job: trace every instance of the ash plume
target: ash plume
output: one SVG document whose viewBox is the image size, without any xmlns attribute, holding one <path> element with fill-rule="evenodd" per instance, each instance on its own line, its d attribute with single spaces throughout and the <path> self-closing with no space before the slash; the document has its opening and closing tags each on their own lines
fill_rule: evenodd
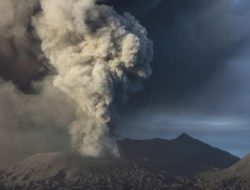
<svg viewBox="0 0 250 190">
<path fill-rule="evenodd" d="M 32 16 L 39 8 L 39 0 L 0 0 L 0 10 L 1 14 L 0 23 L 0 76 L 6 80 L 13 81 L 21 90 L 27 91 L 31 88 L 31 84 L 33 80 L 40 78 L 45 75 L 47 71 L 46 66 L 40 62 L 41 53 L 40 46 L 40 42 L 35 38 L 33 29 L 31 25 Z"/>
<path fill-rule="evenodd" d="M 110 137 L 108 124 L 112 119 L 114 110 L 118 102 L 126 102 L 129 95 L 139 90 L 142 86 L 142 81 L 151 75 L 150 62 L 152 59 L 152 43 L 147 37 L 146 29 L 128 13 L 121 15 L 115 12 L 113 8 L 103 5 L 98 5 L 92 0 L 41 0 L 41 6 L 42 12 L 33 18 L 33 24 L 42 43 L 42 50 L 51 63 L 57 69 L 57 74 L 54 78 L 53 85 L 58 88 L 74 100 L 79 106 L 77 113 L 78 119 L 70 125 L 69 129 L 72 137 L 72 144 L 75 150 L 79 151 L 82 155 L 93 156 L 118 155 L 118 151 L 115 143 Z"/>
<path fill-rule="evenodd" d="M 128 13 L 120 15 L 111 7 L 104 5 L 96 4 L 94 0 L 0 0 L 0 9 L 1 13 L 0 24 L 0 75 L 1 79 L 0 104 L 1 131 L 8 135 L 8 139 L 14 139 L 13 143 L 9 143 L 9 148 L 20 143 L 20 139 L 33 139 L 23 133 L 21 138 L 15 138 L 20 134 L 24 126 L 25 131 L 30 130 L 34 132 L 42 130 L 44 124 L 45 137 L 50 126 L 69 125 L 69 131 L 72 138 L 73 149 L 84 155 L 94 156 L 119 155 L 115 142 L 110 136 L 110 124 L 113 118 L 116 106 L 121 103 L 126 103 L 129 96 L 142 88 L 142 81 L 151 76 L 150 62 L 153 54 L 152 43 L 147 37 L 146 31 L 134 17 Z M 55 68 L 53 77 L 46 77 L 46 81 L 38 83 L 43 88 L 37 88 L 35 81 L 43 79 L 51 70 Z M 65 111 L 58 111 L 57 115 L 45 109 L 52 106 L 60 110 L 65 102 Z M 71 111 L 73 106 L 76 111 L 76 118 L 73 123 Z M 24 145 L 21 149 L 26 150 L 29 146 Z M 64 94 L 60 101 L 56 97 Z M 35 94 L 31 93 L 29 89 L 34 89 Z M 1 143 L 11 142 L 3 139 Z M 48 67 L 48 63 L 53 67 Z M 48 88 L 51 93 L 47 93 Z M 68 113 L 68 118 L 64 115 Z"/>
<path fill-rule="evenodd" d="M 135 92 L 141 88 L 142 81 L 151 75 L 150 62 L 152 58 L 152 43 L 147 37 L 146 30 L 129 14 L 119 15 L 110 7 L 103 5 L 96 5 L 94 1 L 90 0 L 55 0 L 51 1 L 43 0 L 41 3 L 42 12 L 33 18 L 33 24 L 42 43 L 42 50 L 51 63 L 57 69 L 57 75 L 54 77 L 53 84 L 74 100 L 79 106 L 77 113 L 78 118 L 69 128 L 72 139 L 72 144 L 75 150 L 79 151 L 82 155 L 95 156 L 104 156 L 107 154 L 118 155 L 118 151 L 114 142 L 110 137 L 108 124 L 111 120 L 115 106 L 118 102 L 125 102 L 130 94 Z"/>
<path fill-rule="evenodd" d="M 70 140 L 67 129 L 64 125 L 69 125 L 75 118 L 75 112 L 74 114 L 75 107 L 74 103 L 63 93 L 52 85 L 50 81 L 43 81 L 42 84 L 36 84 L 36 88 L 42 88 L 39 94 L 25 94 L 16 88 L 16 86 L 11 82 L 7 82 L 0 79 L 0 87 L 1 85 L 0 94 L 0 150 L 1 154 L 0 159 L 0 170 L 13 164 L 29 156 L 38 152 L 48 152 L 61 150 L 66 152 L 71 151 Z"/>
</svg>

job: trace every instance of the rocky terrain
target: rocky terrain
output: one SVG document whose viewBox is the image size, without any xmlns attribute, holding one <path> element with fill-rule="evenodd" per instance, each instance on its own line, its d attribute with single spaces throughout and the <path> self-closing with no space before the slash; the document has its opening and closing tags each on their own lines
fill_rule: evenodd
<svg viewBox="0 0 250 190">
<path fill-rule="evenodd" d="M 188 190 L 194 189 L 191 181 L 187 179 L 183 179 L 171 176 L 164 172 L 159 171 L 142 164 L 138 164 L 119 159 L 110 160 L 89 158 L 85 158 L 75 155 L 68 155 L 57 152 L 55 153 L 37 154 L 27 159 L 6 171 L 1 177 L 2 186 L 3 189 L 28 190 L 88 190 L 162 190 L 167 189 L 180 190 L 184 188 Z M 187 185 L 191 187 L 187 189 Z"/>
<path fill-rule="evenodd" d="M 138 141 L 126 139 L 118 142 L 121 149 L 121 158 L 100 159 L 88 157 L 84 158 L 78 155 L 70 154 L 65 154 L 60 152 L 36 154 L 8 169 L 0 173 L 0 190 L 250 190 L 250 155 L 241 160 L 224 151 L 214 148 L 185 134 L 184 134 L 173 140 L 166 140 L 158 139 Z"/>
<path fill-rule="evenodd" d="M 205 190 L 249 190 L 250 188 L 250 155 L 248 155 L 237 163 L 232 166 L 229 168 L 224 170 L 212 172 L 208 172 L 203 174 L 198 177 L 198 180 L 200 184 L 200 187 Z"/>
</svg>

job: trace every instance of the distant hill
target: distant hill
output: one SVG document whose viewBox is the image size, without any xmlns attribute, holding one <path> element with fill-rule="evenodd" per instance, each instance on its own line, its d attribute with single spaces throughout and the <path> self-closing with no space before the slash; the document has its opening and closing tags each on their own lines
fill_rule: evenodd
<svg viewBox="0 0 250 190">
<path fill-rule="evenodd" d="M 126 139 L 118 141 L 118 145 L 120 150 L 121 157 L 130 160 L 142 161 L 146 161 L 154 167 L 158 169 L 163 170 L 173 175 L 186 175 L 188 176 L 197 173 L 206 171 L 210 169 L 215 168 L 223 169 L 229 167 L 238 161 L 239 161 L 239 157 L 234 156 L 229 153 L 213 147 L 196 139 L 193 138 L 186 134 L 181 134 L 180 136 L 173 140 L 156 139 L 146 140 L 138 140 Z"/>
<path fill-rule="evenodd" d="M 198 180 L 202 182 L 200 186 L 201 187 L 205 190 L 249 190 L 250 188 L 250 155 L 248 155 L 234 165 L 227 169 L 221 171 L 215 172 L 208 172 L 202 175 L 200 179 Z"/>
</svg>

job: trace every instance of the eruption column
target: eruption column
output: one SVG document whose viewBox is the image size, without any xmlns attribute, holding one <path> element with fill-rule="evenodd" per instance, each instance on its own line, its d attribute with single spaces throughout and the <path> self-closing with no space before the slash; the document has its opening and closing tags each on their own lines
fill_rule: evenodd
<svg viewBox="0 0 250 190">
<path fill-rule="evenodd" d="M 83 156 L 106 156 L 107 154 L 118 155 L 118 151 L 115 143 L 110 136 L 108 123 L 112 120 L 112 116 L 117 103 L 125 103 L 129 95 L 141 89 L 143 80 L 151 76 L 150 62 L 153 54 L 152 43 L 147 37 L 146 31 L 133 16 L 128 13 L 120 15 L 111 7 L 103 5 L 98 5 L 92 0 L 41 0 L 42 12 L 33 18 L 33 25 L 36 29 L 38 35 L 42 42 L 42 49 L 49 61 L 57 69 L 57 74 L 54 78 L 53 85 L 58 88 L 72 98 L 79 106 L 77 113 L 78 118 L 69 128 L 72 139 L 72 144 L 75 150 L 79 151 Z"/>
</svg>

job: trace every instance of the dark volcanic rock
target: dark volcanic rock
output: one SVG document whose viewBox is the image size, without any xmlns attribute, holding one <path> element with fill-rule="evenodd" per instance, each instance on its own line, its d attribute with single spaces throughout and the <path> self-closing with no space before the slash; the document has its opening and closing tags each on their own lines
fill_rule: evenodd
<svg viewBox="0 0 250 190">
<path fill-rule="evenodd" d="M 196 173 L 207 171 L 208 169 L 215 168 L 224 169 L 231 166 L 240 159 L 232 155 L 227 152 L 221 150 L 210 146 L 185 134 L 180 135 L 180 136 L 173 140 L 154 139 L 150 140 L 135 140 L 127 139 L 118 141 L 118 145 L 120 150 L 121 156 L 127 159 L 131 160 L 142 161 L 142 160 L 146 161 L 154 167 L 165 171 L 173 175 L 184 175 L 189 176 Z"/>
<path fill-rule="evenodd" d="M 16 165 L 16 166 L 6 171 L 1 177 L 1 182 L 7 190 L 13 189 L 18 190 L 88 190 L 163 190 L 167 189 L 172 190 L 195 190 L 191 181 L 187 179 L 181 179 L 167 175 L 166 173 L 153 169 L 142 164 L 141 165 L 119 159 L 110 160 L 90 158 L 84 158 L 74 155 L 67 155 L 60 153 L 49 153 L 45 154 L 37 154 Z"/>
<path fill-rule="evenodd" d="M 250 155 L 232 166 L 230 166 L 239 159 L 226 152 L 212 147 L 185 134 L 184 134 L 173 140 L 154 139 L 150 140 L 131 140 L 127 139 L 118 142 L 122 159 L 100 159 L 68 154 L 64 154 L 59 152 L 53 153 L 37 154 L 32 156 L 0 174 L 0 190 L 250 190 Z M 222 170 L 217 169 L 212 171 L 211 168 L 224 168 L 228 166 L 232 167 Z M 198 175 L 194 173 L 207 171 Z M 187 175 L 180 177 L 176 177 L 176 175 Z"/>
<path fill-rule="evenodd" d="M 221 171 L 215 172 L 208 172 L 204 174 L 201 175 L 198 181 L 200 182 L 200 187 L 205 190 L 249 190 L 250 188 L 250 155 L 248 155 L 230 168 Z"/>
</svg>

